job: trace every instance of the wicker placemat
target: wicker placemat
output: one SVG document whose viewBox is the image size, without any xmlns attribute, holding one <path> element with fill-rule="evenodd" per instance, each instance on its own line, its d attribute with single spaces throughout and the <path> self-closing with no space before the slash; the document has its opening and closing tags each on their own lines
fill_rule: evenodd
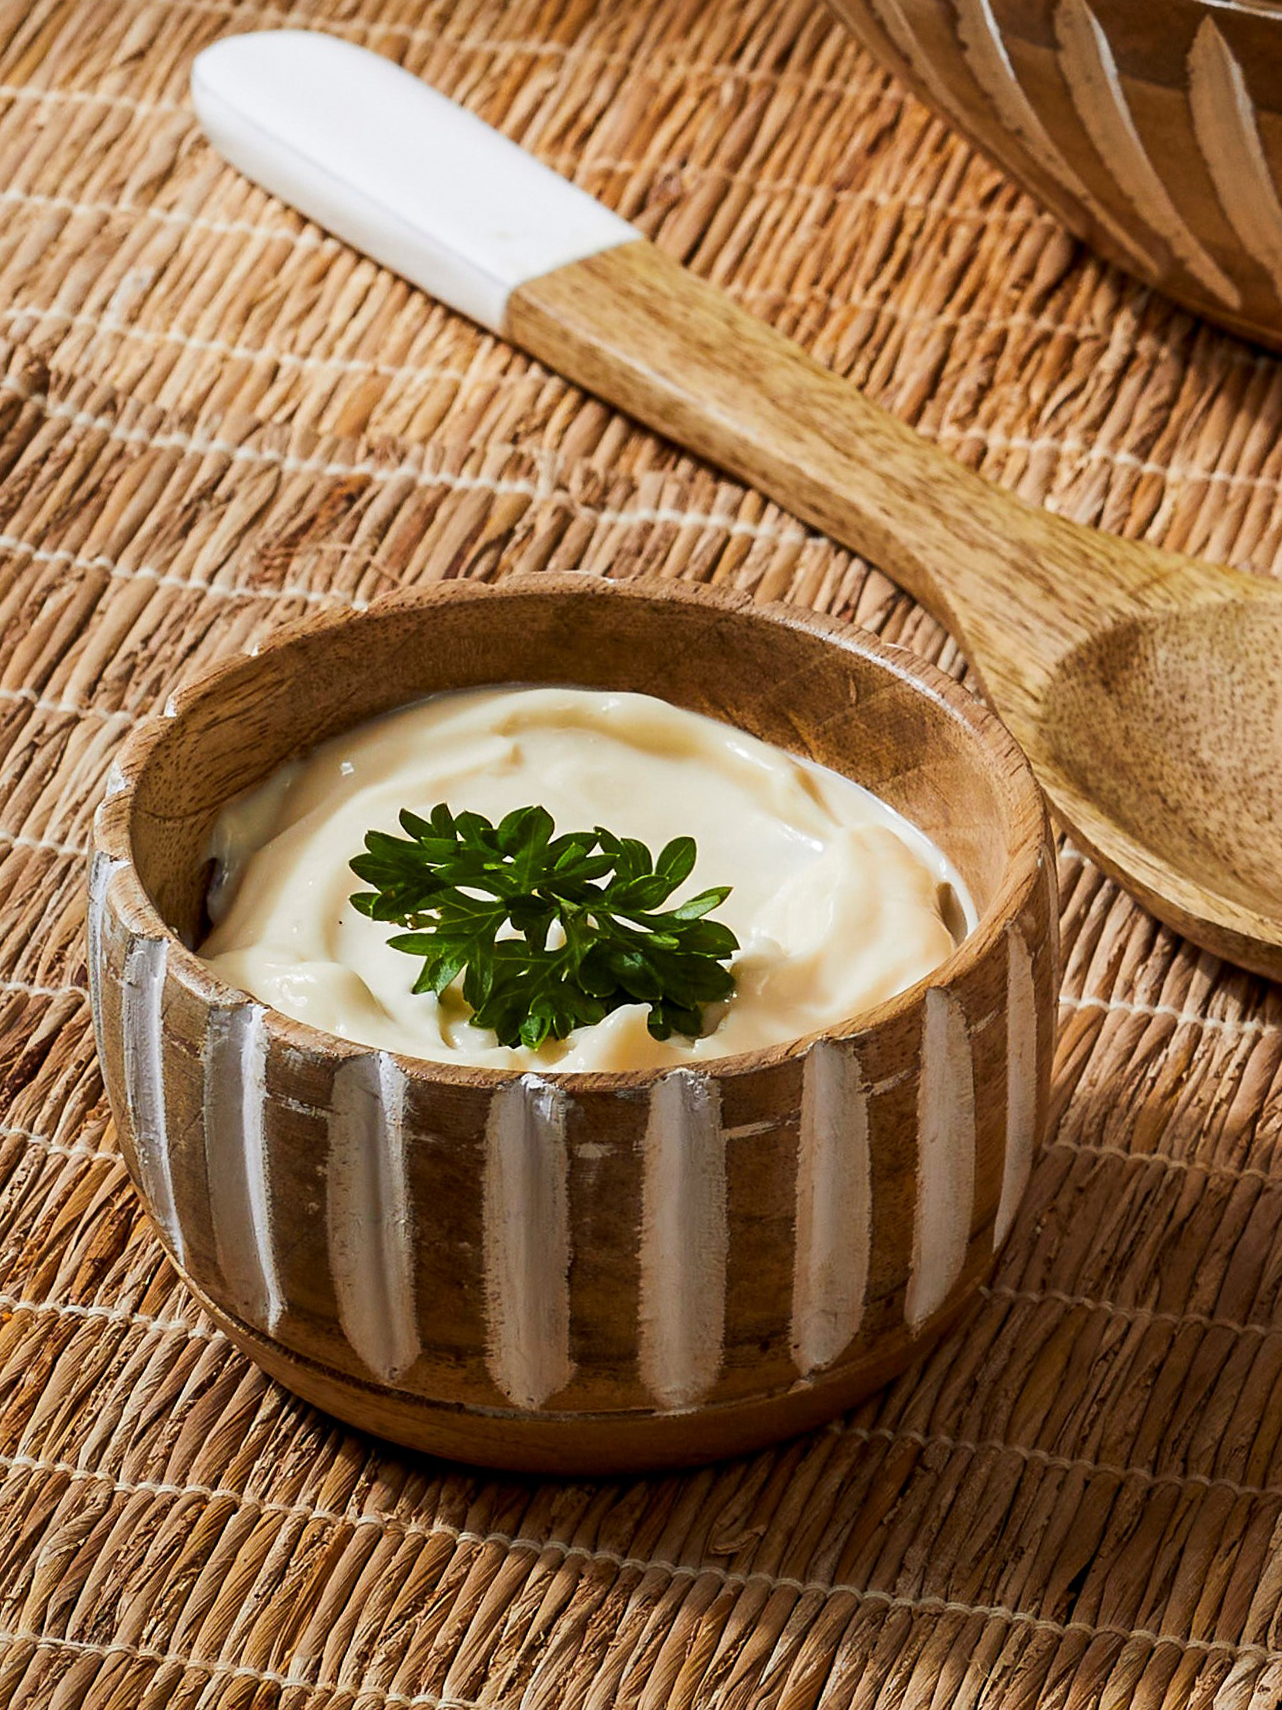
<svg viewBox="0 0 1282 1710">
<path fill-rule="evenodd" d="M 297 615 L 433 578 L 547 567 L 728 582 L 849 615 L 960 670 L 943 633 L 879 575 L 357 258 L 221 167 L 195 131 L 184 91 L 192 53 L 230 28 L 319 24 L 405 61 L 551 161 L 969 463 L 1075 517 L 1274 573 L 1282 563 L 1282 363 L 1202 326 L 1092 260 L 878 71 L 806 0 L 459 0 L 317 0 L 291 8 L 180 0 L 11 0 L 0 11 L 0 1005 L 0 1706 L 146 1706 L 770 1707 L 1276 1704 L 1282 1692 L 1282 1002 L 1272 990 L 1180 945 L 1066 847 L 1061 861 L 1066 968 L 1053 1135 L 995 1282 L 962 1333 L 875 1403 L 809 1440 L 687 1476 L 601 1483 L 540 1482 L 457 1471 L 347 1432 L 266 1382 L 192 1307 L 142 1220 L 116 1149 L 91 1045 L 82 939 L 85 836 L 116 742 L 185 672 Z"/>
</svg>

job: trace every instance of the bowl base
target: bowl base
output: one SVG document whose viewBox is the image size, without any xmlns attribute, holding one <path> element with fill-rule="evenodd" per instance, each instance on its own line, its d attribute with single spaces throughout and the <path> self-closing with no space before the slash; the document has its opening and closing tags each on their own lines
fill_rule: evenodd
<svg viewBox="0 0 1282 1710">
<path fill-rule="evenodd" d="M 410 1449 L 470 1465 L 509 1471 L 570 1476 L 644 1472 L 695 1465 L 746 1454 L 818 1427 L 863 1401 L 925 1355 L 959 1321 L 992 1271 L 992 1264 L 963 1293 L 925 1323 L 918 1333 L 880 1342 L 874 1355 L 770 1395 L 696 1407 L 680 1412 L 523 1413 L 440 1402 L 367 1383 L 290 1350 L 221 1309 L 176 1265 L 189 1291 L 235 1346 L 271 1377 L 300 1398 L 352 1426 Z"/>
</svg>

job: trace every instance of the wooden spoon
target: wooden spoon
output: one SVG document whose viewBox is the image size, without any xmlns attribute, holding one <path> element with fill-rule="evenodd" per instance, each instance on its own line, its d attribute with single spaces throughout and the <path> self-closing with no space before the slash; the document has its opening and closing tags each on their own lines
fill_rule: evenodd
<svg viewBox="0 0 1282 1710">
<path fill-rule="evenodd" d="M 1282 586 L 1079 526 L 1023 502 L 953 462 L 835 375 L 640 238 L 635 230 L 478 120 L 382 57 L 318 33 L 279 31 L 227 37 L 196 58 L 191 85 L 198 113 L 215 146 L 246 174 L 367 253 L 524 348 L 551 368 L 749 483 L 891 575 L 954 631 L 1065 824 L 1098 862 L 1164 920 L 1205 948 L 1270 977 L 1282 977 Z"/>
</svg>

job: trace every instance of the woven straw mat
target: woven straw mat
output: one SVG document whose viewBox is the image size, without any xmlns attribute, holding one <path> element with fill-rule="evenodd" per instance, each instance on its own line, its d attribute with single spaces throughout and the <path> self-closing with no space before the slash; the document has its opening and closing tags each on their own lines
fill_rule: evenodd
<svg viewBox="0 0 1282 1710">
<path fill-rule="evenodd" d="M 474 1473 L 399 1451 L 335 1424 L 264 1379 L 195 1308 L 160 1253 L 122 1167 L 92 1050 L 83 941 L 86 838 L 115 745 L 184 675 L 295 618 L 433 579 L 551 568 L 729 584 L 849 617 L 962 672 L 943 632 L 877 572 L 348 251 L 222 166 L 196 130 L 185 89 L 193 53 L 231 29 L 313 24 L 397 58 L 530 147 L 964 462 L 1077 519 L 1276 575 L 1282 565 L 1282 363 L 1202 324 L 1097 262 L 886 77 L 808 0 L 298 0 L 8 0 L 0 6 L 0 1314 L 0 1707 L 251 1706 L 535 1710 L 686 1707 L 1261 1706 L 1282 1701 L 1282 1009 L 1279 992 L 1180 943 L 1063 845 L 1064 981 L 1052 1131 L 1000 1270 L 963 1330 L 882 1396 L 829 1428 L 756 1457 L 678 1476 L 568 1483 Z"/>
</svg>

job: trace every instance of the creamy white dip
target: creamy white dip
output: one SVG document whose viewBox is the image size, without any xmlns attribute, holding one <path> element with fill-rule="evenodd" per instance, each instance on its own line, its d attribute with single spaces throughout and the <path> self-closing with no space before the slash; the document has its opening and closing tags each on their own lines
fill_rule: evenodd
<svg viewBox="0 0 1282 1710">
<path fill-rule="evenodd" d="M 212 840 L 218 875 L 208 905 L 215 924 L 200 953 L 224 980 L 288 1015 L 346 1039 L 420 1058 L 500 1068 L 594 1071 L 678 1065 L 767 1046 L 835 1026 L 921 979 L 954 949 L 955 933 L 974 926 L 974 913 L 958 874 L 928 838 L 873 795 L 833 771 L 796 758 L 734 728 L 640 694 L 519 686 L 437 696 L 375 720 L 331 740 L 223 809 Z M 705 1036 L 657 1041 L 647 1032 L 648 1007 L 634 1004 L 535 1051 L 500 1046 L 492 1033 L 471 1026 L 461 996 L 411 993 L 419 962 L 386 942 L 397 929 L 361 916 L 347 899 L 362 886 L 347 866 L 371 828 L 396 833 L 402 807 L 424 815 L 439 801 L 498 820 L 512 809 L 538 802 L 551 811 L 558 833 L 600 825 L 658 849 L 675 836 L 693 835 L 699 848 L 695 871 L 666 907 L 715 884 L 734 888 L 714 915 L 738 935 L 734 999 L 705 1013 Z"/>
</svg>

